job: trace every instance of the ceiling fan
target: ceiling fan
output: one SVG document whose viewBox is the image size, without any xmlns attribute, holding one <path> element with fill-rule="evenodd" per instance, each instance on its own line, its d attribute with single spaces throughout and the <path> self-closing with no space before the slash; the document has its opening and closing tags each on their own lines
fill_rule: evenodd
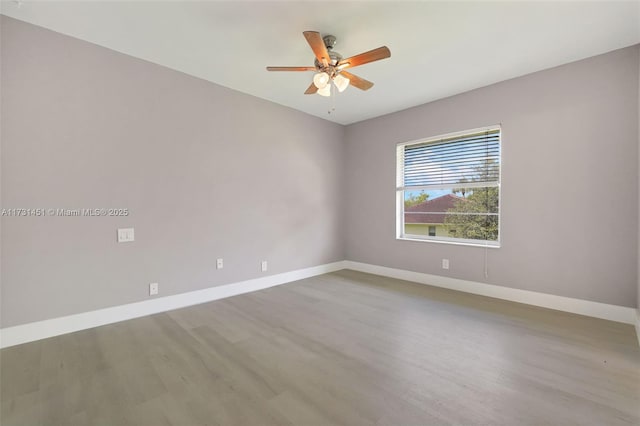
<svg viewBox="0 0 640 426">
<path fill-rule="evenodd" d="M 265 68 L 269 71 L 315 71 L 313 82 L 304 93 L 311 94 L 317 93 L 323 96 L 330 96 L 332 82 L 341 93 L 350 84 L 361 90 L 367 90 L 374 86 L 371 82 L 344 70 L 390 57 L 390 50 L 384 46 L 345 59 L 337 52 L 333 50 L 336 43 L 336 37 L 329 35 L 322 37 L 318 31 L 303 31 L 304 35 L 316 57 L 314 66 L 290 67 L 277 67 L 269 66 Z"/>
</svg>

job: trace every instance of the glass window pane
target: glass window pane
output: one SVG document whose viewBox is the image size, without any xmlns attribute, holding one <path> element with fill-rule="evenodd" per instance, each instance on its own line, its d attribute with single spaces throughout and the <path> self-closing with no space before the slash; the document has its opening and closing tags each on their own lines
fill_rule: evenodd
<svg viewBox="0 0 640 426">
<path fill-rule="evenodd" d="M 444 226 L 446 227 L 449 237 L 456 238 L 476 240 L 498 241 L 498 214 L 484 214 L 472 213 L 462 214 L 454 213 L 447 215 Z"/>
<path fill-rule="evenodd" d="M 447 190 L 413 191 L 405 191 L 404 198 L 404 234 L 409 235 L 497 241 L 498 233 L 499 187 L 484 187 L 482 188 L 454 188 Z"/>
</svg>

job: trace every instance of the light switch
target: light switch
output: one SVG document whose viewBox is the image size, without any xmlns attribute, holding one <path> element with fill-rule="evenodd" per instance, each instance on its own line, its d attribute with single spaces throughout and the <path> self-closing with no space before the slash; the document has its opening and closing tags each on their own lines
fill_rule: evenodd
<svg viewBox="0 0 640 426">
<path fill-rule="evenodd" d="M 134 241 L 134 228 L 121 228 L 123 229 L 118 229 L 118 242 L 130 242 Z"/>
</svg>

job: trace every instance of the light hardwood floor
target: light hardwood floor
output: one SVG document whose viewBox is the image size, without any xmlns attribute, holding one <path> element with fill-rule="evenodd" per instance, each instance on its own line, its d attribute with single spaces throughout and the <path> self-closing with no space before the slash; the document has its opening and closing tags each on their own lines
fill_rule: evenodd
<svg viewBox="0 0 640 426">
<path fill-rule="evenodd" d="M 640 425 L 640 352 L 632 326 L 538 308 L 345 270 L 245 295 L 21 345 L 1 350 L 1 425 L 292 425 L 544 425 Z"/>
</svg>

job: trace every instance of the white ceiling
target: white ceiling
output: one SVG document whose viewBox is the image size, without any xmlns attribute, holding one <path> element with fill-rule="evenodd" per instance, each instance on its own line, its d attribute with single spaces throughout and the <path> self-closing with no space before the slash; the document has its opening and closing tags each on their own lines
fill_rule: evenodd
<svg viewBox="0 0 640 426">
<path fill-rule="evenodd" d="M 500 2 L 311 1 L 257 2 L 235 1 L 23 1 L 19 8 L 15 1 L 3 0 L 0 9 L 3 14 L 171 68 L 338 123 L 347 124 L 386 114 L 525 74 L 640 43 L 640 1 L 608 2 L 549 1 L 543 2 L 504 1 Z M 312 65 L 314 57 L 302 34 L 303 30 L 314 30 L 339 38 L 335 50 L 346 57 L 384 45 L 391 49 L 391 58 L 352 69 L 353 73 L 376 83 L 367 93 L 351 87 L 335 98 L 336 111 L 329 116 L 330 99 L 303 93 L 312 79 L 312 73 L 270 73 L 264 70 L 266 65 L 283 66 Z"/>
</svg>

